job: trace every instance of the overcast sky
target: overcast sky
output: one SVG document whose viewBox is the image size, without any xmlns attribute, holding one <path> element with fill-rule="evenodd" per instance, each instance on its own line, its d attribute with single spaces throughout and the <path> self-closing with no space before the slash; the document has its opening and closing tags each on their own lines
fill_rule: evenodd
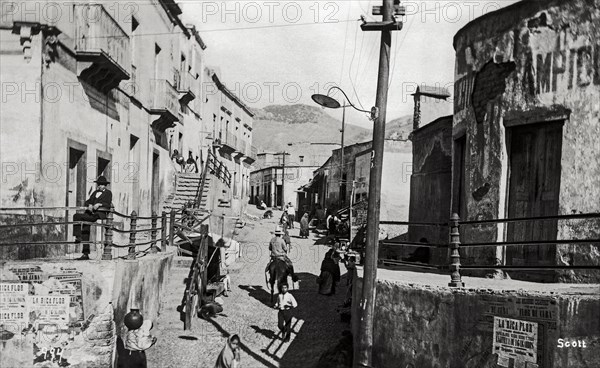
<svg viewBox="0 0 600 368">
<path fill-rule="evenodd" d="M 381 1 L 213 1 L 179 0 L 185 23 L 195 23 L 208 47 L 205 51 L 208 65 L 219 67 L 221 80 L 251 107 L 262 107 L 272 104 L 313 103 L 310 97 L 313 93 L 325 93 L 328 87 L 334 84 L 342 87 L 354 104 L 367 110 L 375 104 L 380 38 L 380 32 L 362 32 L 359 17 L 364 14 L 367 21 L 380 20 L 380 16 L 371 15 L 372 5 L 381 5 Z M 438 85 L 452 90 L 454 63 L 453 37 L 460 28 L 476 17 L 516 2 L 511 0 L 477 1 L 403 1 L 406 11 L 403 30 L 393 32 L 387 121 L 411 113 L 413 109 L 412 94 L 418 84 Z M 347 122 L 366 127 L 372 126 L 364 115 L 348 111 Z M 329 110 L 330 114 L 341 119 L 341 111 Z"/>
</svg>

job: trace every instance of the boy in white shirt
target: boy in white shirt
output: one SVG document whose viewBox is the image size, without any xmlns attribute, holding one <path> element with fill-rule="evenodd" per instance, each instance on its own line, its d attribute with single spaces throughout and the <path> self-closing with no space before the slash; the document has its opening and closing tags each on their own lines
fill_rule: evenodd
<svg viewBox="0 0 600 368">
<path fill-rule="evenodd" d="M 288 292 L 288 285 L 285 283 L 283 283 L 280 288 L 280 292 L 278 296 L 277 302 L 274 307 L 274 308 L 279 310 L 278 315 L 278 326 L 280 330 L 283 334 L 283 341 L 286 342 L 290 341 L 291 329 L 292 309 L 297 308 L 297 303 L 293 295 Z"/>
</svg>

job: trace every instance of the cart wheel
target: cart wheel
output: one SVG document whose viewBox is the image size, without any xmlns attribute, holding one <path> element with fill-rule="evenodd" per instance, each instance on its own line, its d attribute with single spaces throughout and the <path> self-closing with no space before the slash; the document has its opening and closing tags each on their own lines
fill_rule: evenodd
<svg viewBox="0 0 600 368">
<path fill-rule="evenodd" d="M 192 326 L 192 320 L 195 313 L 196 309 L 194 302 L 197 303 L 197 291 L 196 284 L 192 278 L 192 283 L 189 288 L 187 292 L 186 300 L 185 313 L 185 321 L 184 330 L 190 330 Z M 193 300 L 196 299 L 196 301 Z"/>
<path fill-rule="evenodd" d="M 196 289 L 194 297 L 194 307 L 193 312 L 194 310 L 194 315 L 198 316 L 202 306 L 202 297 L 201 299 L 202 291 L 202 285 L 201 287 L 202 282 L 200 278 L 198 278 L 196 285 Z"/>
<path fill-rule="evenodd" d="M 191 307 L 191 313 L 189 313 L 193 316 L 198 316 L 199 308 L 199 298 L 198 294 L 196 294 L 192 296 Z"/>
<path fill-rule="evenodd" d="M 191 330 L 192 324 L 192 302 L 193 298 L 191 295 L 189 290 L 188 293 L 186 300 L 185 311 L 185 319 L 184 330 Z"/>
</svg>

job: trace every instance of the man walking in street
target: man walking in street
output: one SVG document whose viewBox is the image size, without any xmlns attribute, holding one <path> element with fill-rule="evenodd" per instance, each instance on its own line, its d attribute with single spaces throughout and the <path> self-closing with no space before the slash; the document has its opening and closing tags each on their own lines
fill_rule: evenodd
<svg viewBox="0 0 600 368">
<path fill-rule="evenodd" d="M 280 287 L 278 298 L 274 308 L 279 310 L 278 315 L 278 329 L 282 332 L 283 336 L 283 341 L 286 342 L 290 341 L 291 330 L 292 310 L 297 307 L 297 303 L 293 295 L 288 292 L 288 285 L 284 282 Z"/>
<path fill-rule="evenodd" d="M 95 222 L 100 219 L 106 219 L 108 209 L 109 211 L 112 201 L 112 195 L 111 191 L 107 189 L 107 185 L 111 183 L 103 176 L 99 176 L 95 182 L 97 185 L 97 189 L 93 192 L 88 200 L 84 203 L 87 208 L 84 213 L 78 213 L 73 216 L 73 221 Z M 90 224 L 73 224 L 73 234 L 75 238 L 75 243 L 79 243 L 83 242 L 82 249 L 82 256 L 77 260 L 89 260 L 90 248 L 89 240 L 90 240 Z"/>
<path fill-rule="evenodd" d="M 296 213 L 295 209 L 291 202 L 288 203 L 287 212 L 289 220 L 290 224 L 289 222 L 291 228 L 294 228 L 295 215 Z"/>
</svg>

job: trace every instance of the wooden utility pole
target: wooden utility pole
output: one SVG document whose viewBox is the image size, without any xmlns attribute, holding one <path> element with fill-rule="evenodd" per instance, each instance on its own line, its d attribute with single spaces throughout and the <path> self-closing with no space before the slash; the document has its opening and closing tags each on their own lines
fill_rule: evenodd
<svg viewBox="0 0 600 368">
<path fill-rule="evenodd" d="M 379 68 L 375 114 L 378 110 L 374 125 L 369 183 L 367 222 L 367 232 L 363 278 L 362 295 L 359 304 L 359 330 L 355 340 L 354 367 L 372 367 L 373 329 L 374 305 L 375 301 L 378 255 L 379 235 L 380 203 L 383 157 L 385 134 L 386 110 L 389 80 L 389 68 L 391 44 L 391 31 L 401 29 L 402 23 L 395 21 L 394 15 L 402 13 L 397 1 L 391 0 L 383 0 L 383 7 L 374 10 L 374 15 L 383 14 L 383 22 L 375 22 L 365 23 L 360 27 L 364 31 L 381 31 Z"/>
<path fill-rule="evenodd" d="M 282 192 L 281 197 L 282 209 L 284 209 L 285 205 L 285 165 L 286 155 L 289 155 L 289 153 L 285 151 L 277 153 L 274 155 L 283 155 L 282 168 Z M 276 207 L 278 197 L 276 199 L 275 203 L 273 203 L 273 207 Z M 277 196 L 276 189 L 275 190 L 275 197 L 277 197 Z"/>
<path fill-rule="evenodd" d="M 285 210 L 285 163 L 287 151 L 286 153 L 284 150 L 283 155 L 282 175 L 282 192 L 281 196 L 282 204 L 282 210 Z"/>
<path fill-rule="evenodd" d="M 345 181 L 344 176 L 345 172 L 344 153 L 344 144 L 345 122 L 345 110 L 347 106 L 346 101 L 344 101 L 344 105 L 342 107 L 343 113 L 342 118 L 341 141 L 341 166 L 340 171 L 339 194 L 339 203 L 341 209 L 345 201 L 345 197 L 346 193 L 341 191 L 344 187 Z"/>
</svg>

